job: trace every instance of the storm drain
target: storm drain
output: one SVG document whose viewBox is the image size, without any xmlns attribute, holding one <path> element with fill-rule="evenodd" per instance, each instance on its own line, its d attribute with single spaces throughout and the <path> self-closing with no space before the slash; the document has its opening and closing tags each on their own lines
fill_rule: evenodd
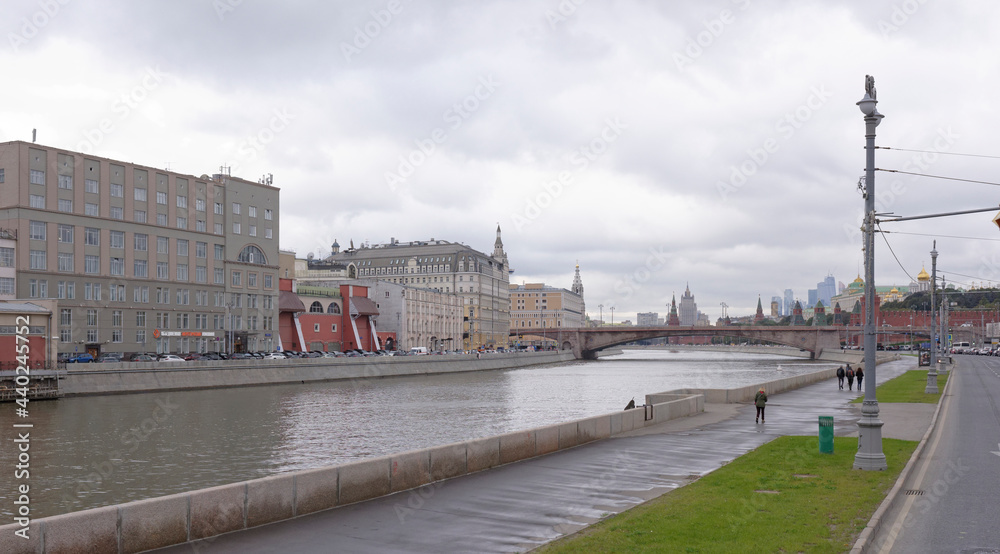
<svg viewBox="0 0 1000 554">
<path fill-rule="evenodd" d="M 914 489 L 909 489 L 911 490 L 907 490 L 903 493 L 906 495 L 923 495 L 925 491 L 924 490 Z"/>
</svg>

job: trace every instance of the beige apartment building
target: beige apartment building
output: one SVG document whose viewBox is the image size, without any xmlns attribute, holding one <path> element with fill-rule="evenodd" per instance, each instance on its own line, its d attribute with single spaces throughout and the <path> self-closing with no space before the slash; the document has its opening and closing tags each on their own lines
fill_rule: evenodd
<svg viewBox="0 0 1000 554">
<path fill-rule="evenodd" d="M 511 329 L 517 332 L 519 342 L 523 345 L 532 344 L 536 345 L 545 342 L 551 343 L 531 334 L 532 329 L 571 328 L 584 327 L 586 318 L 582 283 L 577 265 L 574 279 L 573 290 L 569 290 L 550 286 L 540 283 L 529 283 L 521 285 L 510 285 L 510 297 Z"/>
<path fill-rule="evenodd" d="M 0 143 L 0 227 L 5 230 L 0 260 L 14 259 L 14 297 L 21 299 L 57 299 L 59 352 L 188 352 L 272 350 L 277 341 L 277 263 L 279 190 L 267 180 L 258 184 L 222 174 L 194 176 L 21 141 Z M 9 279 L 7 267 L 0 267 L 0 279 Z M 0 281 L 0 293 L 11 285 Z"/>
</svg>

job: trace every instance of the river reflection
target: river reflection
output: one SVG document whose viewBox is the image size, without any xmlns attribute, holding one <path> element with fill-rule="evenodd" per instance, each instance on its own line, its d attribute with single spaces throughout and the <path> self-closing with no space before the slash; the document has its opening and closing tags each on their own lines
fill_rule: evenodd
<svg viewBox="0 0 1000 554">
<path fill-rule="evenodd" d="M 680 388 L 730 388 L 818 370 L 833 364 L 785 357 L 729 353 L 652 350 L 626 350 L 623 354 L 602 359 L 523 369 L 307 384 L 72 398 L 31 404 L 31 505 L 33 518 L 246 480 L 282 472 L 322 466 L 541 426 L 621 410 L 632 397 L 641 405 L 645 394 Z M 1 405 L 0 422 L 7 433 L 0 459 L 4 471 L 0 473 L 0 508 L 7 522 L 12 514 L 16 455 L 12 448 L 13 407 Z"/>
</svg>

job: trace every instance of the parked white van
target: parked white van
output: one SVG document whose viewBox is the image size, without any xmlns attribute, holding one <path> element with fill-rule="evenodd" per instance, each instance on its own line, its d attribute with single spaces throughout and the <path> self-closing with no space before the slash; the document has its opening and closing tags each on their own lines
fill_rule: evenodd
<svg viewBox="0 0 1000 554">
<path fill-rule="evenodd" d="M 429 353 L 427 347 L 412 347 L 410 350 L 410 355 L 426 355 Z"/>
</svg>

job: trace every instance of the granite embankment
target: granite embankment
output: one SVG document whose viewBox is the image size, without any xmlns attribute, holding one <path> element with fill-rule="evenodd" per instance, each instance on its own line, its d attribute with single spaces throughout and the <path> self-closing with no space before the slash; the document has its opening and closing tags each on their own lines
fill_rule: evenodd
<svg viewBox="0 0 1000 554">
<path fill-rule="evenodd" d="M 360 379 L 506 369 L 565 362 L 574 360 L 572 352 L 566 351 L 485 354 L 478 358 L 474 354 L 356 358 L 318 358 L 278 360 L 184 362 L 158 362 L 83 364 L 68 364 L 67 369 L 59 372 L 59 391 L 62 396 L 95 395 L 262 385 Z"/>
</svg>

